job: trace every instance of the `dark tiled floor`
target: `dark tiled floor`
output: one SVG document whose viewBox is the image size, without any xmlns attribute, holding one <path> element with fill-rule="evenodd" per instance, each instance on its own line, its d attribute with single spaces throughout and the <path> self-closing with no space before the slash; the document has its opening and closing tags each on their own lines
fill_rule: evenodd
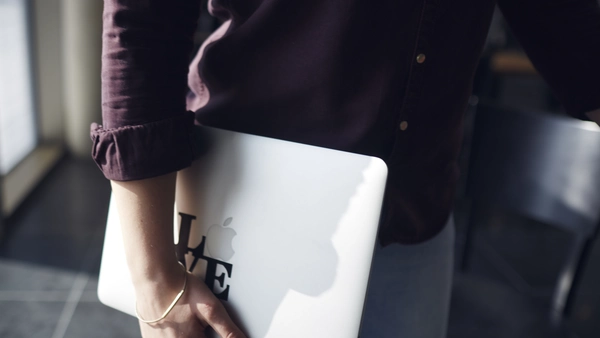
<svg viewBox="0 0 600 338">
<path fill-rule="evenodd" d="M 0 321 L 0 337 L 20 337 L 43 338 L 52 337 L 53 332 L 60 317 L 63 306 L 63 302 L 11 301 L 2 301 L 0 304 L 0 313 L 2 313 Z"/>
<path fill-rule="evenodd" d="M 70 324 L 65 333 L 64 338 L 96 337 L 99 338 L 130 337 L 140 337 L 137 320 L 130 316 L 109 309 L 97 301 L 79 302 L 72 318 Z"/>
<path fill-rule="evenodd" d="M 487 221 L 477 225 L 478 229 L 475 239 L 475 248 L 471 256 L 471 263 L 467 273 L 457 273 L 455 280 L 449 337 L 598 337 L 600 333 L 600 292 L 599 283 L 600 273 L 596 268 L 600 262 L 600 246 L 597 241 L 592 251 L 576 296 L 571 317 L 556 329 L 549 324 L 549 307 L 555 282 L 572 238 L 564 232 L 530 220 L 526 220 L 510 214 L 492 210 L 488 216 Z M 457 252 L 461 250 L 460 239 L 457 243 Z M 459 239 L 462 232 L 459 227 Z"/>
<path fill-rule="evenodd" d="M 6 236 L 0 246 L 0 338 L 27 337 L 73 338 L 78 337 L 139 337 L 136 320 L 100 304 L 96 296 L 97 278 L 109 192 L 109 184 L 91 162 L 67 159 L 58 166 L 9 222 Z M 572 319 L 557 329 L 552 329 L 547 322 L 547 303 L 551 294 L 553 279 L 560 266 L 569 238 L 561 232 L 533 222 L 521 220 L 513 216 L 496 212 L 491 214 L 488 221 L 479 225 L 469 271 L 465 274 L 456 273 L 448 337 L 452 338 L 489 337 L 493 338 L 516 337 L 530 338 L 541 337 L 586 338 L 599 337 L 600 327 L 600 274 L 595 268 L 600 262 L 600 245 L 595 246 L 577 298 Z M 464 217 L 459 203 L 456 214 L 458 225 Z M 461 241 L 457 240 L 457 249 L 461 248 Z"/>
<path fill-rule="evenodd" d="M 110 186 L 92 162 L 68 159 L 60 164 L 8 222 L 5 237 L 0 246 L 0 337 L 50 337 L 54 338 L 71 337 L 139 337 L 136 319 L 101 305 L 96 295 L 97 281 Z"/>
</svg>

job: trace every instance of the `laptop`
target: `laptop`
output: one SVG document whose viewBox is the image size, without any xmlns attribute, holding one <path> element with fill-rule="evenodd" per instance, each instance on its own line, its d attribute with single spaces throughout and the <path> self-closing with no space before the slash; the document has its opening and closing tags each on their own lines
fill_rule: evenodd
<svg viewBox="0 0 600 338">
<path fill-rule="evenodd" d="M 202 278 L 226 307 L 234 320 L 249 337 L 312 337 L 345 338 L 358 336 L 376 238 L 388 168 L 381 159 L 367 156 L 201 126 L 204 148 L 202 157 L 190 167 L 178 173 L 174 219 L 175 247 L 179 258 L 193 274 Z M 126 263 L 116 205 L 111 198 L 97 292 L 101 303 L 134 316 L 134 291 Z"/>
</svg>

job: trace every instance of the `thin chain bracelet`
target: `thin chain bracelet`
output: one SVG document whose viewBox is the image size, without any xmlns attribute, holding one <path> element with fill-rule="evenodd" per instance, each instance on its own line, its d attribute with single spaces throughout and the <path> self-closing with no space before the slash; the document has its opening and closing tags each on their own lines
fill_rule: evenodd
<svg viewBox="0 0 600 338">
<path fill-rule="evenodd" d="M 184 293 L 186 289 L 188 277 L 187 275 L 188 273 L 186 267 L 180 262 L 178 262 L 182 267 L 184 270 L 184 284 L 181 291 L 179 292 L 171 304 L 160 318 L 153 320 L 144 320 L 139 314 L 137 308 L 137 299 L 136 301 L 135 308 L 135 312 L 136 316 L 140 321 L 144 323 L 151 324 L 158 322 L 164 319 L 171 311 L 173 309 Z"/>
</svg>

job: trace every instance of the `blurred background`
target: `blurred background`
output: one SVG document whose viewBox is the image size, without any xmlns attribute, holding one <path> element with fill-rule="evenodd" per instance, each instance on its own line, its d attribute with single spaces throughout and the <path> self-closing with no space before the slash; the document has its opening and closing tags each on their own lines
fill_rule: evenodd
<svg viewBox="0 0 600 338">
<path fill-rule="evenodd" d="M 505 25 L 503 18 L 496 12 L 475 82 L 474 91 L 465 115 L 465 140 L 460 159 L 463 174 L 456 200 L 455 216 L 457 225 L 456 268 L 448 337 L 571 337 L 590 338 L 600 336 L 600 246 L 597 239 L 600 210 L 600 131 L 597 125 L 566 116 Z M 140 337 L 135 319 L 99 304 L 96 291 L 110 186 L 90 158 L 91 141 L 88 135 L 90 122 L 100 121 L 101 0 L 0 0 L 0 337 Z M 198 46 L 219 23 L 203 13 L 195 38 Z"/>
</svg>

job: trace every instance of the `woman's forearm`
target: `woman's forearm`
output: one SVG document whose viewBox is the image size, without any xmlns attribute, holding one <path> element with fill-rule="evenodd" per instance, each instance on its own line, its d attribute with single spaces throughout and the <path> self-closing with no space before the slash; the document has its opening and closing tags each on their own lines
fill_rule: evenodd
<svg viewBox="0 0 600 338">
<path fill-rule="evenodd" d="M 157 289 L 174 289 L 165 295 L 164 300 L 158 300 L 158 308 L 164 307 L 165 303 L 169 303 L 170 294 L 177 291 L 181 287 L 182 277 L 181 268 L 177 262 L 174 245 L 173 230 L 173 215 L 176 173 L 143 180 L 124 182 L 112 181 L 113 196 L 116 200 L 120 219 L 127 262 L 138 298 L 149 296 L 154 297 Z"/>
<path fill-rule="evenodd" d="M 173 222 L 176 172 L 162 176 L 138 181 L 120 182 L 112 181 L 113 192 L 116 202 L 120 219 L 127 262 L 134 286 L 137 300 L 136 309 L 143 319 L 150 320 L 161 317 L 169 307 L 185 283 L 187 287 L 183 296 L 167 317 L 156 326 L 141 323 L 141 332 L 144 337 L 205 337 L 204 328 L 210 324 L 221 337 L 236 338 L 245 338 L 245 336 L 229 317 L 224 307 L 201 280 L 184 272 L 177 261 L 173 235 Z"/>
</svg>

